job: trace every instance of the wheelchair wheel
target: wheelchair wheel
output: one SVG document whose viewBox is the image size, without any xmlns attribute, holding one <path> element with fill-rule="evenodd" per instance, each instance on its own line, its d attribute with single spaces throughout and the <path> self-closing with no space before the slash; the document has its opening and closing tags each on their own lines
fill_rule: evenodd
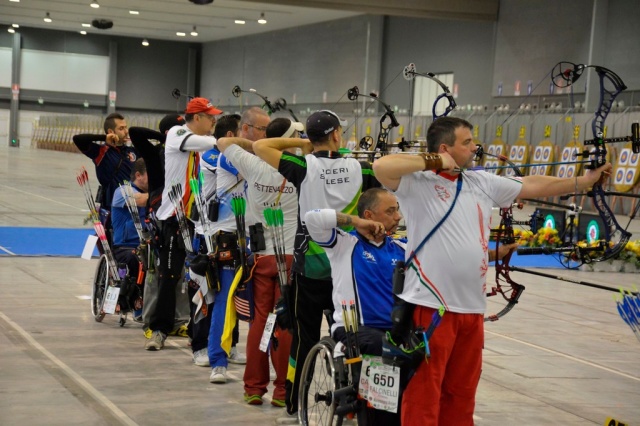
<svg viewBox="0 0 640 426">
<path fill-rule="evenodd" d="M 104 296 L 105 296 L 109 278 L 108 269 L 108 263 L 104 254 L 100 258 L 95 274 L 92 287 L 91 300 L 91 312 L 97 322 L 101 322 L 104 318 L 105 314 L 103 310 Z"/>
<path fill-rule="evenodd" d="M 335 343 L 330 337 L 323 337 L 310 351 L 304 363 L 299 390 L 299 413 L 301 424 L 307 426 L 326 426 L 333 425 L 336 406 L 334 395 L 340 381 L 339 377 L 341 369 L 333 358 Z"/>
</svg>

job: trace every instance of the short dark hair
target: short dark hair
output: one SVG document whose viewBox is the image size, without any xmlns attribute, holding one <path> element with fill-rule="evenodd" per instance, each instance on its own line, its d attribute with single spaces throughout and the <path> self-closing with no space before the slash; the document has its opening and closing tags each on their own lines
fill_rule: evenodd
<svg viewBox="0 0 640 426">
<path fill-rule="evenodd" d="M 357 206 L 358 216 L 362 218 L 364 217 L 364 212 L 367 210 L 373 210 L 377 205 L 380 198 L 381 194 L 385 193 L 389 193 L 389 191 L 383 188 L 371 188 L 362 193 L 358 201 Z"/>
<path fill-rule="evenodd" d="M 226 137 L 227 133 L 231 132 L 235 135 L 237 135 L 239 129 L 241 116 L 237 114 L 230 114 L 220 117 L 217 121 L 214 130 L 213 136 L 217 139 L 221 138 Z"/>
<path fill-rule="evenodd" d="M 136 177 L 136 173 L 141 173 L 139 174 L 144 175 L 147 171 L 145 162 L 143 158 L 138 158 L 134 163 L 132 169 L 131 168 L 130 181 L 134 182 Z"/>
<path fill-rule="evenodd" d="M 118 113 L 113 113 L 108 115 L 105 119 L 104 124 L 104 130 L 105 134 L 107 134 L 109 129 L 110 130 L 115 130 L 116 126 L 115 120 L 124 120 L 125 118 L 124 116 Z"/>
<path fill-rule="evenodd" d="M 442 117 L 435 120 L 429 127 L 426 135 L 428 152 L 437 152 L 440 145 L 444 143 L 449 146 L 453 146 L 455 142 L 455 129 L 462 127 L 466 127 L 472 131 L 473 127 L 467 120 L 456 117 Z"/>
<path fill-rule="evenodd" d="M 271 138 L 282 137 L 292 124 L 291 120 L 287 118 L 279 117 L 271 121 L 267 127 L 266 132 L 266 137 Z"/>
</svg>

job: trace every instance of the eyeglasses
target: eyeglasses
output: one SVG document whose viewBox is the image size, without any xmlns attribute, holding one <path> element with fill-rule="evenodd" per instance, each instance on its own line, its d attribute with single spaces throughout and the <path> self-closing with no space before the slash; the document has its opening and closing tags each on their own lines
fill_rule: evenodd
<svg viewBox="0 0 640 426">
<path fill-rule="evenodd" d="M 216 119 L 215 120 L 215 116 L 202 113 L 203 114 L 198 114 L 199 116 L 207 118 L 211 121 L 215 123 Z"/>
<path fill-rule="evenodd" d="M 248 126 L 253 128 L 257 130 L 262 132 L 266 132 L 267 128 L 268 127 L 262 126 L 256 126 L 247 123 Z"/>
</svg>

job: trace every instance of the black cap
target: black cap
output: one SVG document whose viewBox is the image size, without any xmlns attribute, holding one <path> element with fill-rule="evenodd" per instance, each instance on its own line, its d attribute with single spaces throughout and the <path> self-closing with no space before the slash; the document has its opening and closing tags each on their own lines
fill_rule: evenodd
<svg viewBox="0 0 640 426">
<path fill-rule="evenodd" d="M 315 139 L 321 139 L 333 131 L 337 130 L 339 126 L 346 127 L 348 121 L 339 119 L 338 115 L 331 111 L 327 110 L 322 110 L 314 113 L 308 117 L 306 125 L 306 132 L 308 136 L 312 141 Z"/>
<path fill-rule="evenodd" d="M 163 135 L 173 127 L 176 126 L 181 126 L 185 124 L 184 118 L 179 114 L 168 114 L 162 118 L 159 124 L 159 130 Z"/>
</svg>

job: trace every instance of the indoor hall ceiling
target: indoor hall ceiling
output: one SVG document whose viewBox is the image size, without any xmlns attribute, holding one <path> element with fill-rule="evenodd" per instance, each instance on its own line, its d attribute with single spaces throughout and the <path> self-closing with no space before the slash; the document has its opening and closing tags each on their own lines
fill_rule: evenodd
<svg viewBox="0 0 640 426">
<path fill-rule="evenodd" d="M 499 0 L 330 0 L 323 1 L 309 0 L 269 0 L 261 2 L 238 0 L 217 0 L 207 5 L 197 5 L 184 0 L 0 0 L 0 31 L 6 31 L 12 23 L 26 27 L 47 28 L 56 30 L 79 31 L 85 30 L 90 33 L 190 42 L 206 42 L 261 33 L 343 18 L 365 13 L 383 15 L 484 20 L 497 20 Z M 83 28 L 82 23 L 88 24 L 95 19 L 107 19 L 113 21 L 113 29 L 100 30 L 93 27 Z M 263 12 L 267 23 L 263 25 L 257 22 Z M 47 23 L 43 20 L 48 11 L 52 22 Z M 90 4 L 96 1 L 101 7 L 93 9 Z M 245 25 L 235 24 L 234 20 L 245 20 Z M 194 25 L 198 36 L 191 36 Z M 183 32 L 186 36 L 178 36 L 176 32 Z M 138 11 L 137 15 L 131 14 L 130 11 Z"/>
</svg>

